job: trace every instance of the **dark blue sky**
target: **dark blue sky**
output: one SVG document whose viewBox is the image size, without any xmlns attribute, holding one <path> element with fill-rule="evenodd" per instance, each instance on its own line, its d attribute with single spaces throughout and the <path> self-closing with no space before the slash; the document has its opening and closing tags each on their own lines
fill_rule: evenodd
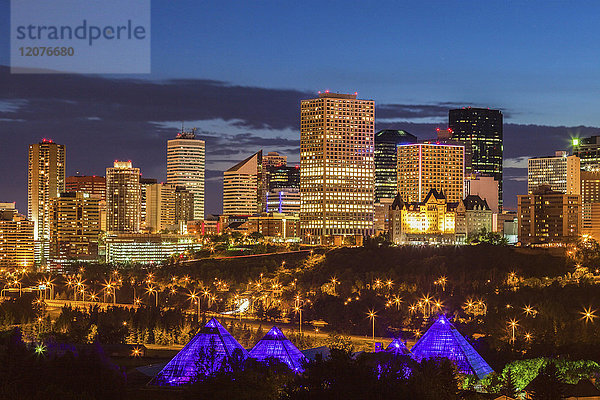
<svg viewBox="0 0 600 400">
<path fill-rule="evenodd" d="M 188 0 L 166 1 L 152 0 L 152 74 L 135 76 L 15 76 L 0 68 L 0 202 L 17 200 L 22 211 L 26 210 L 26 145 L 47 136 L 67 145 L 67 173 L 101 174 L 114 158 L 130 159 L 144 170 L 144 175 L 164 179 L 164 141 L 172 136 L 181 120 L 198 128 L 207 142 L 207 211 L 220 212 L 220 177 L 223 170 L 257 149 L 280 149 L 297 161 L 299 100 L 323 89 L 359 93 L 359 97 L 374 99 L 379 106 L 376 117 L 378 128 L 401 127 L 425 137 L 433 134 L 433 127 L 446 125 L 448 108 L 472 105 L 503 109 L 505 113 L 506 205 L 515 205 L 515 194 L 524 190 L 525 157 L 546 154 L 565 147 L 570 136 L 592 134 L 600 124 L 600 40 L 600 2 L 522 2 L 448 1 L 412 2 L 201 2 Z M 0 0 L 0 65 L 8 65 L 9 9 L 7 0 Z"/>
</svg>

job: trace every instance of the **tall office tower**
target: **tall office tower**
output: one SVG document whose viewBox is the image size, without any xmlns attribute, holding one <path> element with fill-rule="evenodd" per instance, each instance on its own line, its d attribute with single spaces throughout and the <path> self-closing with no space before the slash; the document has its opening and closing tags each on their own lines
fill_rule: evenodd
<svg viewBox="0 0 600 400">
<path fill-rule="evenodd" d="M 383 198 L 394 198 L 397 192 L 397 146 L 401 144 L 413 143 L 417 143 L 417 137 L 403 130 L 381 130 L 375 134 L 374 141 L 375 189 L 375 201 L 377 202 Z"/>
<path fill-rule="evenodd" d="M 263 168 L 275 167 L 282 166 L 286 166 L 287 164 L 287 156 L 281 155 L 279 153 L 275 152 L 268 152 L 267 155 L 264 155 L 262 165 L 263 163 Z"/>
<path fill-rule="evenodd" d="M 179 186 L 184 186 L 193 194 L 194 202 L 194 220 L 204 220 L 205 183 L 205 141 L 195 138 L 195 133 L 182 131 L 175 138 L 167 141 L 167 183 L 173 184 Z"/>
<path fill-rule="evenodd" d="M 176 224 L 175 213 L 176 193 L 176 185 L 161 183 L 151 185 L 146 188 L 146 228 L 151 232 L 158 232 Z"/>
<path fill-rule="evenodd" d="M 536 188 L 533 192 L 526 195 L 518 195 L 518 237 L 520 242 L 524 244 L 563 244 L 573 241 L 580 233 L 582 224 L 581 201 L 581 196 L 577 194 L 567 194 L 551 190 L 549 186 L 543 185 Z"/>
<path fill-rule="evenodd" d="M 100 211 L 99 204 L 101 199 L 99 194 L 91 195 L 85 192 L 62 192 L 59 197 L 51 199 L 50 204 L 50 257 L 55 261 L 80 260 L 95 260 L 98 256 L 98 243 L 100 231 Z"/>
<path fill-rule="evenodd" d="M 580 158 L 581 169 L 589 171 L 600 169 L 600 136 L 596 135 L 588 138 L 572 138 L 572 154 Z"/>
<path fill-rule="evenodd" d="M 0 203 L 0 267 L 3 268 L 9 267 L 13 268 L 18 267 L 24 267 L 29 268 L 34 266 L 34 222 L 28 220 L 15 209 L 15 203 Z"/>
<path fill-rule="evenodd" d="M 301 144 L 300 157 L 301 219 L 300 224 L 302 237 L 309 241 L 341 243 L 341 239 L 345 236 L 361 237 L 373 233 L 374 201 L 374 101 L 358 99 L 356 94 L 343 94 L 324 92 L 317 98 L 301 101 Z"/>
<path fill-rule="evenodd" d="M 430 190 L 434 189 L 443 194 L 449 203 L 458 202 L 464 198 L 464 146 L 460 145 L 437 144 L 431 143 L 398 145 L 398 193 L 404 202 L 423 202 Z"/>
<path fill-rule="evenodd" d="M 49 202 L 51 198 L 58 197 L 60 193 L 65 191 L 65 146 L 57 144 L 49 139 L 43 139 L 43 141 L 29 146 L 28 187 L 28 218 L 34 222 L 34 239 L 36 243 L 36 264 L 44 264 L 49 254 L 48 242 L 50 233 L 49 224 Z"/>
<path fill-rule="evenodd" d="M 268 178 L 268 182 L 267 189 L 270 190 L 281 188 L 300 188 L 300 170 L 299 166 L 277 166 L 273 167 L 267 167 Z"/>
<path fill-rule="evenodd" d="M 262 151 L 259 151 L 224 172 L 223 197 L 223 214 L 228 215 L 252 215 L 263 211 L 263 189 L 262 160 Z"/>
<path fill-rule="evenodd" d="M 133 168 L 131 161 L 115 161 L 113 167 L 106 170 L 106 183 L 107 187 L 106 191 L 107 205 L 107 232 L 139 232 L 140 228 L 141 201 L 140 178 L 140 172 L 139 168 Z"/>
<path fill-rule="evenodd" d="M 277 189 L 274 189 L 267 192 L 267 207 L 266 212 L 273 212 L 297 215 L 300 213 L 300 192 L 298 188 L 281 188 Z"/>
<path fill-rule="evenodd" d="M 175 216 L 176 222 L 186 222 L 194 220 L 194 201 L 193 194 L 189 191 L 183 186 L 176 186 L 175 191 Z"/>
<path fill-rule="evenodd" d="M 586 234 L 592 236 L 595 240 L 600 240 L 600 168 L 599 170 L 591 171 L 583 170 L 580 172 L 581 184 L 582 213 L 582 234 Z"/>
<path fill-rule="evenodd" d="M 157 180 L 153 178 L 144 178 L 140 177 L 140 189 L 141 193 L 140 210 L 140 228 L 142 231 L 146 231 L 148 227 L 147 226 L 147 201 L 146 197 L 147 193 L 147 189 L 148 187 L 157 183 Z"/>
<path fill-rule="evenodd" d="M 78 175 L 74 176 L 70 176 L 66 177 L 65 192 L 82 192 L 87 193 L 91 195 L 98 195 L 101 200 L 106 200 L 106 180 L 104 176 L 81 176 Z"/>
<path fill-rule="evenodd" d="M 580 195 L 580 159 L 576 156 L 567 156 L 566 151 L 556 151 L 555 156 L 541 157 L 536 157 L 528 159 L 528 193 L 532 193 L 537 187 L 544 185 L 548 185 L 552 190 L 563 193 Z"/>
<path fill-rule="evenodd" d="M 472 171 L 467 172 L 483 175 L 493 176 L 499 182 L 499 208 L 502 209 L 503 177 L 503 116 L 501 111 L 484 108 L 474 108 L 468 107 L 449 111 L 449 128 L 452 132 L 452 139 L 462 142 L 468 149 L 466 155 L 471 151 L 471 159 Z"/>
</svg>

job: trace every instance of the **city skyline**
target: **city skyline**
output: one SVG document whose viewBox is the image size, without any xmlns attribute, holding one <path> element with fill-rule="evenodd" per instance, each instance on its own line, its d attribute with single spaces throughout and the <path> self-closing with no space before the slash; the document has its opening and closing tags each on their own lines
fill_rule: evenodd
<svg viewBox="0 0 600 400">
<path fill-rule="evenodd" d="M 596 135 L 600 122 L 595 111 L 596 55 L 592 41 L 595 31 L 593 4 L 577 4 L 564 11 L 560 6 L 531 2 L 525 5 L 501 5 L 464 3 L 457 7 L 440 2 L 434 6 L 393 4 L 381 5 L 385 11 L 331 2 L 318 13 L 302 8 L 242 4 L 226 9 L 221 5 L 181 1 L 176 8 L 163 1 L 152 2 L 152 74 L 123 76 L 63 75 L 43 76 L 10 75 L 8 68 L 8 43 L 0 43 L 0 86 L 8 89 L 0 92 L 0 127 L 6 148 L 16 149 L 0 158 L 0 171 L 16 170 L 14 177 L 3 173 L 0 179 L 0 200 L 17 202 L 18 209 L 26 208 L 26 156 L 19 150 L 48 136 L 70 148 L 66 174 L 100 175 L 113 159 L 132 159 L 145 176 L 166 182 L 164 145 L 182 126 L 199 128 L 198 137 L 206 142 L 206 213 L 218 213 L 221 209 L 222 171 L 261 149 L 289 155 L 290 165 L 299 162 L 299 102 L 312 97 L 321 89 L 353 94 L 376 101 L 375 129 L 403 129 L 423 139 L 435 137 L 435 127 L 446 128 L 448 109 L 472 106 L 499 109 L 504 113 L 504 189 L 507 209 L 516 209 L 516 195 L 526 190 L 527 158 L 567 148 L 571 137 Z M 295 25 L 359 26 L 360 36 L 336 33 L 330 38 L 341 45 L 333 47 L 314 39 L 314 33 L 284 23 L 294 16 L 300 22 Z M 9 15 L 7 2 L 0 5 L 0 31 L 8 37 Z M 395 15 L 404 15 L 403 24 L 390 23 Z M 447 21 L 453 21 L 451 36 L 444 32 Z M 181 29 L 170 29 L 174 13 Z M 240 27 L 235 30 L 223 30 L 226 25 Z M 568 29 L 576 22 L 578 30 Z"/>
</svg>

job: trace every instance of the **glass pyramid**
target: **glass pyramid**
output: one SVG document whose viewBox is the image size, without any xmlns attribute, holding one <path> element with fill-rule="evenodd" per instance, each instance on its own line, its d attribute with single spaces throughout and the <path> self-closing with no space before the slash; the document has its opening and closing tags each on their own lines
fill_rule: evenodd
<svg viewBox="0 0 600 400">
<path fill-rule="evenodd" d="M 213 317 L 192 339 L 151 381 L 150 385 L 169 386 L 178 386 L 190 383 L 199 375 L 209 375 L 216 372 L 228 362 L 234 354 L 244 358 L 248 356 L 247 352 L 217 320 Z"/>
<path fill-rule="evenodd" d="M 410 352 L 405 345 L 400 339 L 401 338 L 396 338 L 386 347 L 385 351 L 391 353 L 395 355 L 408 355 L 412 354 Z"/>
<path fill-rule="evenodd" d="M 485 361 L 456 329 L 448 320 L 445 316 L 441 315 L 437 320 L 411 349 L 414 359 L 419 362 L 423 359 L 436 357 L 447 358 L 454 362 L 460 372 L 467 374 L 474 374 L 481 379 L 493 371 Z"/>
<path fill-rule="evenodd" d="M 292 370 L 296 372 L 303 372 L 303 363 L 305 359 L 304 355 L 288 340 L 279 328 L 274 326 L 268 332 L 249 352 L 249 356 L 259 361 L 263 361 L 271 358 L 275 358 L 284 363 Z"/>
</svg>

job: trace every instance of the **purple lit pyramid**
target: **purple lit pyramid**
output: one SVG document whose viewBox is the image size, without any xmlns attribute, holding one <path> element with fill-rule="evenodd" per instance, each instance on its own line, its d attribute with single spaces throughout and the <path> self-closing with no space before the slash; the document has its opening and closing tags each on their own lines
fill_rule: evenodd
<svg viewBox="0 0 600 400">
<path fill-rule="evenodd" d="M 269 331 L 249 352 L 249 356 L 259 361 L 264 361 L 270 358 L 274 358 L 284 363 L 292 370 L 296 372 L 300 372 L 303 371 L 303 363 L 305 359 L 304 355 L 287 339 L 280 329 L 274 326 Z"/>
<path fill-rule="evenodd" d="M 181 351 L 154 377 L 150 383 L 152 385 L 167 386 L 178 386 L 187 384 L 191 382 L 199 375 L 209 375 L 219 370 L 232 356 L 236 350 L 241 357 L 245 358 L 248 356 L 247 352 L 219 322 L 213 318 L 203 327 Z"/>
<path fill-rule="evenodd" d="M 389 344 L 385 350 L 386 352 L 391 353 L 395 355 L 410 355 L 411 353 L 400 339 L 401 338 L 396 338 Z"/>
<path fill-rule="evenodd" d="M 441 315 L 437 320 L 411 349 L 414 359 L 419 362 L 423 359 L 439 357 L 442 358 L 447 358 L 453 362 L 461 373 L 470 374 L 474 374 L 481 379 L 493 371 L 485 361 L 456 329 L 448 320 L 445 316 Z"/>
</svg>

